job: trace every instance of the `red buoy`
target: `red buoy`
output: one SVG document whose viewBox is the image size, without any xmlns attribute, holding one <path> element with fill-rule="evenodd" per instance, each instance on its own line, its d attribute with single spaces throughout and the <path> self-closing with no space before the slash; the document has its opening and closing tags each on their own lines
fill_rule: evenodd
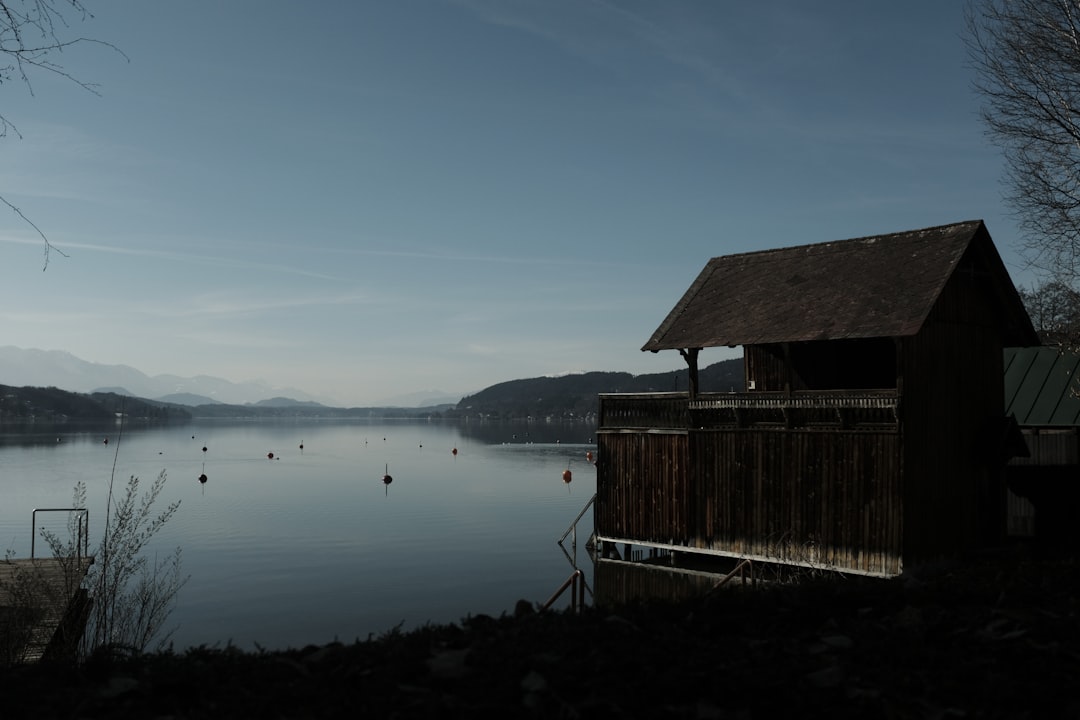
<svg viewBox="0 0 1080 720">
<path fill-rule="evenodd" d="M 569 468 L 564 470 L 562 474 L 562 479 L 564 483 L 569 484 L 572 480 L 572 474 Z"/>
<path fill-rule="evenodd" d="M 591 463 L 593 462 L 594 458 L 593 452 L 591 451 L 587 451 L 586 456 L 587 461 Z"/>
<path fill-rule="evenodd" d="M 456 447 L 452 449 L 452 455 L 456 456 L 458 453 L 458 451 Z"/>
</svg>

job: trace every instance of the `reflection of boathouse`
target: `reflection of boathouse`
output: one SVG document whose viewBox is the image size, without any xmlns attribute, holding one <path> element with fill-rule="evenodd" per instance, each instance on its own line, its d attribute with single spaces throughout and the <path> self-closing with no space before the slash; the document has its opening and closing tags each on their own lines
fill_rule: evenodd
<svg viewBox="0 0 1080 720">
<path fill-rule="evenodd" d="M 1033 327 L 983 222 L 974 221 L 916 231 L 712 258 L 642 350 L 678 350 L 689 364 L 690 392 L 600 396 L 595 531 L 599 544 L 682 551 L 887 576 L 899 574 L 905 565 L 997 542 L 1004 537 L 1006 432 L 1003 398 L 1003 347 L 1038 345 Z M 743 345 L 745 385 L 742 392 L 701 392 L 696 381 L 698 352 L 703 348 Z"/>
</svg>

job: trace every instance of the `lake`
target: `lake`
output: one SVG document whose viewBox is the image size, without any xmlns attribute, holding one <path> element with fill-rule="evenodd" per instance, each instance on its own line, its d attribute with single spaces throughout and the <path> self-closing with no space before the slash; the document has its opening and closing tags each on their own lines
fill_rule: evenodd
<svg viewBox="0 0 1080 720">
<path fill-rule="evenodd" d="M 32 509 L 70 506 L 76 481 L 87 483 L 92 552 L 100 540 L 109 478 L 115 462 L 116 489 L 134 474 L 146 489 L 163 469 L 169 477 L 156 508 L 179 499 L 180 509 L 153 541 L 151 552 L 166 554 L 181 546 L 183 572 L 189 576 L 169 621 L 175 649 L 201 645 L 275 649 L 375 637 L 391 630 L 460 621 L 469 615 L 510 613 L 518 599 L 543 603 L 573 571 L 576 561 L 592 584 L 592 564 L 583 545 L 593 528 L 591 511 L 578 523 L 578 549 L 556 543 L 595 492 L 595 471 L 585 455 L 594 449 L 592 424 L 305 420 L 243 423 L 221 421 L 150 427 L 37 428 L 0 431 L 0 546 L 21 558 L 30 556 Z M 39 515 L 38 524 L 59 531 L 65 527 L 66 513 Z M 564 484 L 562 472 L 570 468 L 573 481 Z M 49 554 L 40 538 L 35 553 Z"/>
</svg>

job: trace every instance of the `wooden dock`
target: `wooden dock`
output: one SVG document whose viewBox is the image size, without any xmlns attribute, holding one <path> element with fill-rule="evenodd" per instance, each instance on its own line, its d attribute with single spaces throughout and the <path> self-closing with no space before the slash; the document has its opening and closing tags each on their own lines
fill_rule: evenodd
<svg viewBox="0 0 1080 720">
<path fill-rule="evenodd" d="M 30 663 L 73 656 L 83 633 L 91 602 L 82 582 L 94 560 L 91 556 L 64 558 L 5 559 L 0 562 L 0 667 L 11 664 Z"/>
</svg>

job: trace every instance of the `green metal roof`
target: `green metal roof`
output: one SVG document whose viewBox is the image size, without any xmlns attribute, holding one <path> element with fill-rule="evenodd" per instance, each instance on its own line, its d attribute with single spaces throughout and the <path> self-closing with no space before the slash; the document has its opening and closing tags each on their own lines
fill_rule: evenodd
<svg viewBox="0 0 1080 720">
<path fill-rule="evenodd" d="M 1080 371 L 1080 355 L 1059 351 L 1056 347 L 1008 348 L 1004 349 L 1004 379 L 1006 415 L 1013 414 L 1019 426 L 1080 426 L 1080 399 L 1076 394 L 1079 388 L 1077 375 Z"/>
</svg>

